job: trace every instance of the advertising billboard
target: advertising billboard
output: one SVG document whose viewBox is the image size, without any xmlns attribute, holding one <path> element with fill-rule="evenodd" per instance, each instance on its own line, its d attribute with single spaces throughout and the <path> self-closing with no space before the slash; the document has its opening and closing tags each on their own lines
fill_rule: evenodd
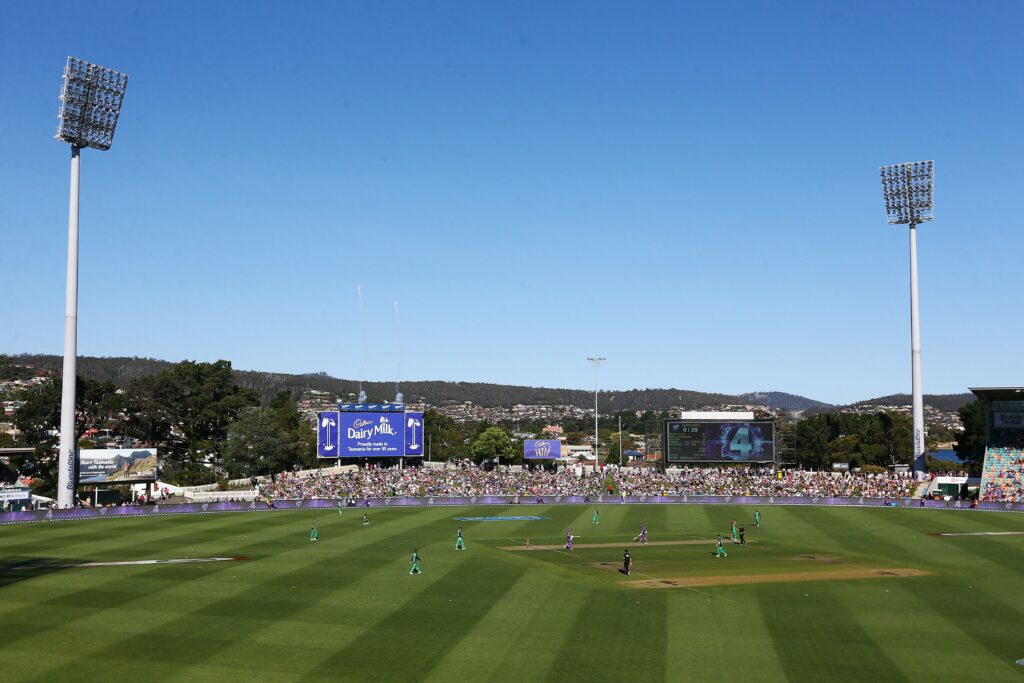
<svg viewBox="0 0 1024 683">
<path fill-rule="evenodd" d="M 424 434 L 423 429 L 424 425 L 423 412 L 408 412 L 404 413 L 405 429 L 405 455 L 411 457 L 422 456 L 424 447 Z"/>
<path fill-rule="evenodd" d="M 524 441 L 524 459 L 557 459 L 561 457 L 561 442 L 556 439 L 529 439 Z"/>
<path fill-rule="evenodd" d="M 338 411 L 327 411 L 318 413 L 317 424 L 318 437 L 317 450 L 318 457 L 323 458 L 335 458 L 339 457 L 339 425 L 340 423 Z"/>
<path fill-rule="evenodd" d="M 421 457 L 424 453 L 424 418 L 422 412 L 371 411 L 343 411 L 322 412 L 318 414 L 318 437 L 317 454 L 321 458 L 406 457 Z"/>
<path fill-rule="evenodd" d="M 765 462 L 774 461 L 774 423 L 769 421 L 754 421 L 732 422 L 667 420 L 665 424 L 664 449 L 666 463 L 717 462 Z"/>
<path fill-rule="evenodd" d="M 79 484 L 109 483 L 129 483 L 155 481 L 158 475 L 157 449 L 80 449 L 78 459 Z"/>
</svg>

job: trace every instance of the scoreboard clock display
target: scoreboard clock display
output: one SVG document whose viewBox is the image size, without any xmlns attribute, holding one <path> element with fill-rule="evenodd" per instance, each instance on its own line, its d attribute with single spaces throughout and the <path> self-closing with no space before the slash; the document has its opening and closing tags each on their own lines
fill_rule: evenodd
<svg viewBox="0 0 1024 683">
<path fill-rule="evenodd" d="M 722 422 L 667 420 L 665 424 L 664 443 L 665 462 L 670 463 L 720 462 L 765 462 L 774 460 L 774 423 L 769 421 L 731 422 Z"/>
</svg>

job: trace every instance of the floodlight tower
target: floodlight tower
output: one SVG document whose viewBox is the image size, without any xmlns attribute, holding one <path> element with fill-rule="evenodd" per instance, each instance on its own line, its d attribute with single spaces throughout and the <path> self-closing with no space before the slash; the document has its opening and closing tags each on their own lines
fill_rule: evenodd
<svg viewBox="0 0 1024 683">
<path fill-rule="evenodd" d="M 914 470 L 922 473 L 926 470 L 923 406 L 921 382 L 921 360 L 916 227 L 918 223 L 934 220 L 933 192 L 934 182 L 934 161 L 923 161 L 884 166 L 880 169 L 885 207 L 889 224 L 909 224 L 910 252 L 912 389 L 912 403 Z"/>
<path fill-rule="evenodd" d="M 606 357 L 588 357 L 587 359 L 594 368 L 594 379 L 595 383 L 594 396 L 594 439 L 595 467 L 594 472 L 597 473 L 599 468 L 599 450 L 598 411 L 599 369 L 602 363 L 606 361 Z"/>
<path fill-rule="evenodd" d="M 128 79 L 127 75 L 69 56 L 64 73 L 57 139 L 71 144 L 71 168 L 64 346 L 57 502 L 60 508 L 73 507 L 76 469 L 76 412 L 78 265 L 80 152 L 84 146 L 107 151 L 111 145 Z"/>
</svg>

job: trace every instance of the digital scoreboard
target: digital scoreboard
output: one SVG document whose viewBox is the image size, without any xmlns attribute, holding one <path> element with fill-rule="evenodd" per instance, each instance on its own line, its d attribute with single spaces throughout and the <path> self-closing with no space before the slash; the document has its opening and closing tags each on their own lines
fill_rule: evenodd
<svg viewBox="0 0 1024 683">
<path fill-rule="evenodd" d="M 768 462 L 775 460 L 774 441 L 774 423 L 769 421 L 739 421 L 735 422 L 717 421 L 667 420 L 664 427 L 663 448 L 666 463 L 681 464 L 703 462 Z"/>
</svg>

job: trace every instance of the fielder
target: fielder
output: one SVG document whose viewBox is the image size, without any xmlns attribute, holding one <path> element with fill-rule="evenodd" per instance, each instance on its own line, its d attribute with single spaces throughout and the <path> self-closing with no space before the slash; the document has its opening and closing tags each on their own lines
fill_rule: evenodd
<svg viewBox="0 0 1024 683">
<path fill-rule="evenodd" d="M 409 573 L 410 575 L 422 573 L 420 566 L 420 557 L 418 554 L 418 550 L 414 548 L 411 558 L 411 562 L 412 566 Z"/>
<path fill-rule="evenodd" d="M 728 554 L 724 549 L 723 541 L 721 535 L 718 535 L 714 555 L 716 558 L 720 557 L 727 558 Z"/>
<path fill-rule="evenodd" d="M 318 533 L 317 522 L 315 518 L 312 520 L 312 524 L 310 532 L 310 541 L 314 542 L 318 540 Z"/>
<path fill-rule="evenodd" d="M 455 548 L 457 550 L 466 550 L 463 537 L 463 531 L 461 525 L 457 532 L 457 538 Z"/>
</svg>

